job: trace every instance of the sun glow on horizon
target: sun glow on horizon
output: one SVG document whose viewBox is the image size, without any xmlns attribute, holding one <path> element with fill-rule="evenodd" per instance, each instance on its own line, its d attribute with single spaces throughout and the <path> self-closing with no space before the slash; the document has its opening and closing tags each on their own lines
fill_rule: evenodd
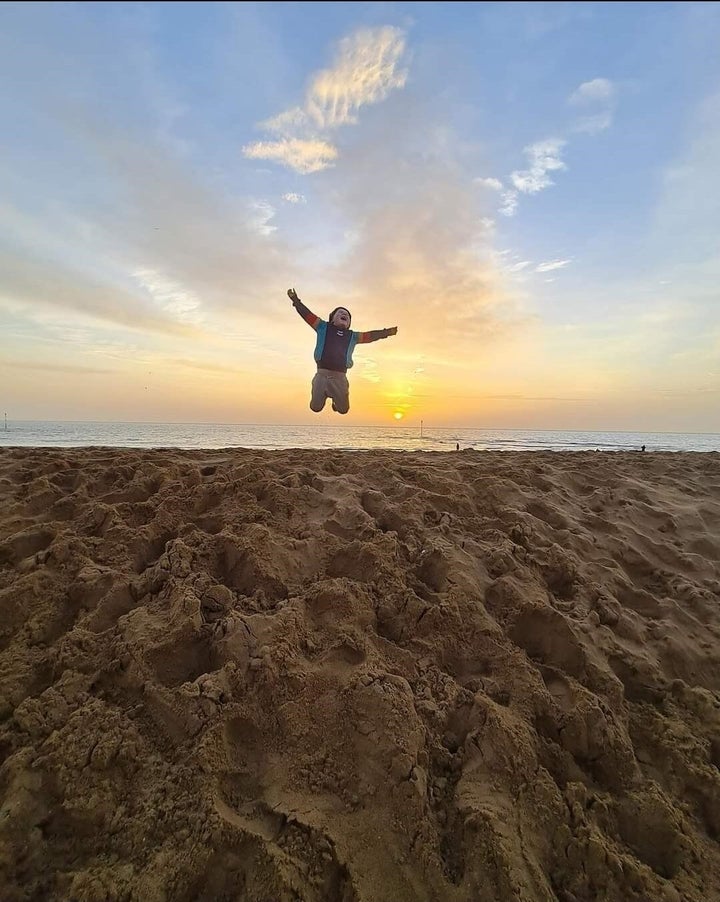
<svg viewBox="0 0 720 902">
<path fill-rule="evenodd" d="M 395 420 L 399 420 L 398 421 L 402 419 L 404 415 L 402 411 L 396 411 L 393 415 Z"/>
</svg>

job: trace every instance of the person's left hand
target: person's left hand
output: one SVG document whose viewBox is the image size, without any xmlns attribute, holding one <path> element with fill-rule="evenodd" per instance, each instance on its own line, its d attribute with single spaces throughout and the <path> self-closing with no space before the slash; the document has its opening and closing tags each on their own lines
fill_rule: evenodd
<svg viewBox="0 0 720 902">
<path fill-rule="evenodd" d="M 398 328 L 396 327 L 392 327 L 387 330 L 388 332 L 388 336 L 393 336 L 397 334 Z"/>
</svg>

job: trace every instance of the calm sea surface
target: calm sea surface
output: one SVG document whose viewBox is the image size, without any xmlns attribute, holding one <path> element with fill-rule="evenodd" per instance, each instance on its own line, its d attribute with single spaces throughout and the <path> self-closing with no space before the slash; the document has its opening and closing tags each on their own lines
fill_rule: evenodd
<svg viewBox="0 0 720 902">
<path fill-rule="evenodd" d="M 125 423 L 87 422 L 7 421 L 7 429 L 0 421 L 0 447 L 78 447 L 101 446 L 106 447 L 207 449 L 228 448 L 276 449 L 303 448 L 362 450 L 374 449 L 438 451 L 460 449 L 493 450 L 598 450 L 609 451 L 638 450 L 645 444 L 647 451 L 720 451 L 720 434 L 708 434 L 499 430 L 476 428 L 446 428 L 393 426 L 387 427 L 366 427 L 311 425 L 294 426 L 266 425 Z"/>
</svg>

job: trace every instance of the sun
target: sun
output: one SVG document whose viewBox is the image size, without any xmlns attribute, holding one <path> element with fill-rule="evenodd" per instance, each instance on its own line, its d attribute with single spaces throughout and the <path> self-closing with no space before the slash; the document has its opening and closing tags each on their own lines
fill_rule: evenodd
<svg viewBox="0 0 720 902">
<path fill-rule="evenodd" d="M 395 420 L 401 420 L 404 416 L 403 412 L 399 411 L 396 411 L 393 416 Z"/>
</svg>

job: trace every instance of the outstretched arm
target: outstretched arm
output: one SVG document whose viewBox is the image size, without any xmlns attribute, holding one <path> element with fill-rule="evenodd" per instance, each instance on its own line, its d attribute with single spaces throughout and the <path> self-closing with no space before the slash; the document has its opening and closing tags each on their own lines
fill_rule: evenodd
<svg viewBox="0 0 720 902">
<path fill-rule="evenodd" d="M 397 335 L 397 326 L 389 328 L 358 333 L 358 343 L 367 343 L 372 342 L 392 336 Z"/>
<path fill-rule="evenodd" d="M 308 309 L 303 303 L 297 295 L 294 288 L 290 288 L 287 293 L 293 305 L 300 316 L 314 329 L 316 329 L 322 320 Z"/>
</svg>

